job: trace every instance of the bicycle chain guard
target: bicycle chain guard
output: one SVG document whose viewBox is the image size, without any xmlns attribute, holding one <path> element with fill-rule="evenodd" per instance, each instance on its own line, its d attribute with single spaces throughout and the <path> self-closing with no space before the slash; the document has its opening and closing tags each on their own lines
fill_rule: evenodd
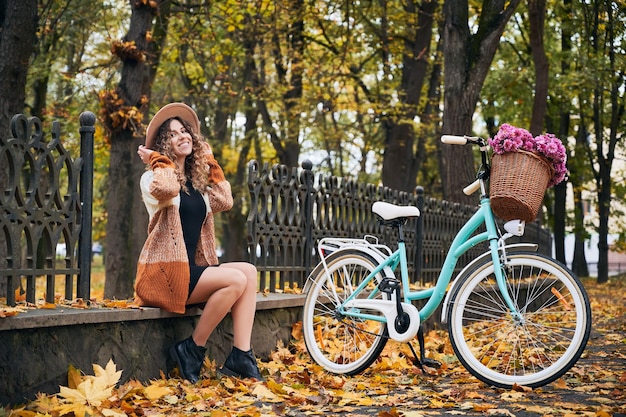
<svg viewBox="0 0 626 417">
<path fill-rule="evenodd" d="M 368 309 L 378 311 L 384 315 L 386 319 L 389 336 L 392 339 L 402 343 L 407 342 L 415 337 L 419 329 L 420 320 L 419 313 L 416 307 L 411 304 L 402 302 L 400 304 L 404 313 L 408 315 L 409 322 L 402 327 L 406 327 L 406 331 L 400 333 L 396 328 L 396 320 L 398 316 L 396 301 L 392 300 L 368 299 L 354 299 L 345 303 L 345 308 Z"/>
</svg>

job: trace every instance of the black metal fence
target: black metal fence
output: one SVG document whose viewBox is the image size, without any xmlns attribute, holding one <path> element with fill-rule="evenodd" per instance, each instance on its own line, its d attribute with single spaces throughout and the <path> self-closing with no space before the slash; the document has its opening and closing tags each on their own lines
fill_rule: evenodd
<svg viewBox="0 0 626 417">
<path fill-rule="evenodd" d="M 20 113 L 11 119 L 11 137 L 6 139 L 0 134 L 0 254 L 5 254 L 6 259 L 0 259 L 0 286 L 6 289 L 7 304 L 14 306 L 16 302 L 15 290 L 24 291 L 26 302 L 35 303 L 37 280 L 45 280 L 45 301 L 54 302 L 56 276 L 65 276 L 65 299 L 90 298 L 91 229 L 93 184 L 93 143 L 95 116 L 91 111 L 80 114 L 81 156 L 74 160 L 61 143 L 59 122 L 54 122 L 49 136 L 44 133 L 41 121 L 35 117 L 28 118 Z M 64 255 L 57 259 L 57 248 L 64 246 Z"/>
<path fill-rule="evenodd" d="M 305 162 L 301 169 L 277 165 L 270 167 L 267 163 L 261 167 L 254 159 L 248 166 L 248 184 L 251 198 L 247 224 L 250 261 L 256 265 L 261 275 L 260 291 L 280 291 L 297 286 L 301 288 L 311 270 L 320 260 L 315 246 L 321 237 L 362 237 L 367 234 L 378 237 L 380 241 L 395 249 L 396 236 L 394 231 L 380 224 L 371 211 L 372 204 L 376 201 L 384 201 L 397 204 L 418 206 L 422 214 L 419 218 L 410 220 L 405 229 L 405 236 L 410 275 L 413 281 L 422 284 L 435 283 L 448 249 L 458 230 L 476 210 L 476 206 L 467 206 L 425 197 L 420 186 L 413 194 L 370 184 L 359 183 L 351 179 L 320 175 L 314 176 L 311 162 Z M 536 224 L 528 224 L 524 237 L 526 241 L 539 243 L 541 252 L 551 253 L 551 234 Z M 460 259 L 459 266 L 487 250 L 486 245 L 475 247 Z"/>
<path fill-rule="evenodd" d="M 260 291 L 273 291 L 302 286 L 311 270 L 319 261 L 316 249 L 317 242 L 324 237 L 361 237 L 372 234 L 395 250 L 395 231 L 379 224 L 370 209 L 375 200 L 420 207 L 423 216 L 409 221 L 405 228 L 409 272 L 414 282 L 431 283 L 436 280 L 447 251 L 457 231 L 473 213 L 476 208 L 425 197 L 421 187 L 410 193 L 344 178 L 313 174 L 311 163 L 304 163 L 302 168 L 289 168 L 278 165 L 261 167 L 255 160 L 248 164 L 248 182 L 250 197 L 247 223 L 249 257 L 261 273 Z M 27 302 L 36 303 L 35 291 L 39 279 L 45 280 L 45 301 L 54 302 L 56 278 L 64 277 L 65 299 L 90 298 L 91 229 L 93 185 L 93 143 L 95 115 L 89 111 L 80 115 L 81 155 L 74 160 L 61 143 L 59 123 L 54 121 L 49 135 L 44 134 L 41 121 L 37 117 L 14 116 L 11 122 L 11 138 L 0 138 L 0 256 L 0 285 L 6 292 L 7 303 L 15 306 L 16 298 L 15 290 L 25 282 L 25 297 Z M 527 225 L 526 240 L 540 244 L 543 252 L 551 253 L 550 233 L 535 224 Z M 461 260 L 461 264 L 484 251 L 486 247 L 477 247 Z M 63 255 L 57 256 L 58 246 L 64 246 Z"/>
</svg>

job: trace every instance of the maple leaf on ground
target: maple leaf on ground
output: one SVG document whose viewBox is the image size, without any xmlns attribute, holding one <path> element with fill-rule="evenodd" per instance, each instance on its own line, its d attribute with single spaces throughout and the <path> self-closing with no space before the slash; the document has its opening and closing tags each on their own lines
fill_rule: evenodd
<svg viewBox="0 0 626 417">
<path fill-rule="evenodd" d="M 285 347 L 281 339 L 277 343 L 276 349 L 270 353 L 270 359 L 276 362 L 278 362 L 284 365 L 287 364 L 291 364 L 295 362 L 296 358 L 295 354 L 294 354 L 287 348 Z"/>
<path fill-rule="evenodd" d="M 77 388 L 73 389 L 61 385 L 59 395 L 64 398 L 67 403 L 72 403 L 77 405 L 100 406 L 102 402 L 111 396 L 113 387 L 109 385 L 102 379 L 95 378 L 93 379 L 87 379 L 80 383 Z"/>
<path fill-rule="evenodd" d="M 108 385 L 112 387 L 118 383 L 122 373 L 122 371 L 117 371 L 116 366 L 112 360 L 110 359 L 105 368 L 103 368 L 97 364 L 93 364 L 94 376 L 90 376 L 87 378 L 93 379 L 97 379 L 102 380 L 103 385 Z"/>
<path fill-rule="evenodd" d="M 279 403 L 284 401 L 276 392 L 261 384 L 257 384 L 252 392 L 252 394 L 257 398 L 271 403 L 273 402 L 277 402 Z"/>
<path fill-rule="evenodd" d="M 87 415 L 93 415 L 95 410 L 101 406 L 103 402 L 111 397 L 113 393 L 113 389 L 118 382 L 121 376 L 122 371 L 116 371 L 116 367 L 111 359 L 104 369 L 95 363 L 93 366 L 95 376 L 85 376 L 81 378 L 79 372 L 74 367 L 70 366 L 68 377 L 69 386 L 61 386 L 59 396 L 63 398 L 62 403 L 56 409 L 60 415 L 72 413 L 77 417 L 81 417 Z M 108 416 L 124 415 L 112 410 L 105 408 L 100 412 L 107 410 Z"/>
<path fill-rule="evenodd" d="M 153 383 L 144 389 L 144 393 L 145 397 L 151 401 L 154 401 L 160 398 L 173 393 L 172 389 L 166 386 L 164 386 L 158 383 L 153 382 Z"/>
<path fill-rule="evenodd" d="M 94 414 L 94 409 L 91 407 L 84 404 L 77 403 L 64 404 L 58 407 L 56 411 L 60 415 L 62 416 L 70 414 L 74 415 L 76 417 L 81 417 L 90 416 Z"/>
<path fill-rule="evenodd" d="M 80 383 L 84 380 L 84 378 L 80 370 L 70 364 L 68 368 L 68 388 L 76 389 Z"/>
<path fill-rule="evenodd" d="M 59 406 L 59 402 L 57 396 L 48 396 L 42 393 L 38 393 L 35 400 L 29 408 L 35 408 L 39 413 L 43 413 L 45 415 L 51 415 L 55 409 Z M 13 417 L 13 413 L 9 416 Z"/>
</svg>

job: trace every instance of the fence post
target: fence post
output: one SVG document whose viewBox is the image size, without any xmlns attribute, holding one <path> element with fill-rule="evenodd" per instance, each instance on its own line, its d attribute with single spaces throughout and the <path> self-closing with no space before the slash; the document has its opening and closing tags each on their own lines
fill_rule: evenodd
<svg viewBox="0 0 626 417">
<path fill-rule="evenodd" d="M 419 210 L 420 214 L 416 222 L 416 231 L 415 235 L 416 239 L 416 246 L 414 263 L 415 271 L 415 277 L 420 280 L 420 283 L 423 283 L 422 271 L 423 265 L 423 217 L 424 213 L 423 209 L 424 205 L 424 188 L 421 186 L 417 186 L 415 190 L 417 206 Z"/>
<path fill-rule="evenodd" d="M 94 157 L 93 153 L 94 145 L 94 137 L 96 116 L 91 112 L 84 112 L 79 115 L 81 143 L 80 155 L 82 166 L 80 177 L 81 228 L 80 232 L 78 253 L 80 274 L 78 278 L 77 293 L 77 298 L 82 298 L 89 301 L 90 295 L 91 261 L 92 255 L 92 219 L 93 197 L 93 165 Z"/>
<path fill-rule="evenodd" d="M 304 261 L 305 273 L 302 279 L 302 284 L 304 284 L 311 270 L 311 254 L 314 249 L 313 234 L 312 228 L 314 223 L 312 218 L 314 197 L 315 192 L 314 185 L 314 178 L 312 170 L 312 163 L 309 159 L 302 162 L 303 173 L 302 171 L 301 181 L 305 188 L 306 194 L 304 204 L 305 215 L 304 218 L 304 230 L 305 234 L 304 249 Z"/>
</svg>

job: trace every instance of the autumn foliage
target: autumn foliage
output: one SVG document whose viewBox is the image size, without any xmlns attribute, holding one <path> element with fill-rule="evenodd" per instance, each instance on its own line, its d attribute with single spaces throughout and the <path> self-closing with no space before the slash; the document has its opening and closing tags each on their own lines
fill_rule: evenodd
<svg viewBox="0 0 626 417">
<path fill-rule="evenodd" d="M 413 363 L 410 351 L 406 345 L 390 342 L 377 362 L 362 374 L 350 377 L 329 374 L 310 360 L 303 343 L 300 322 L 293 325 L 291 346 L 278 345 L 267 360 L 260 362 L 261 371 L 268 377 L 266 382 L 221 378 L 217 375 L 215 363 L 207 357 L 201 381 L 194 385 L 176 378 L 169 378 L 163 373 L 160 379 L 144 382 L 133 380 L 120 384 L 122 373 L 111 360 L 104 367 L 93 365 L 93 375 L 84 374 L 70 365 L 68 373 L 68 384 L 52 395 L 41 395 L 33 402 L 7 411 L 9 416 L 140 416 L 189 415 L 213 417 L 237 416 L 316 415 L 420 416 L 447 413 L 462 415 L 497 415 L 512 416 L 521 411 L 535 415 L 569 415 L 610 416 L 626 413 L 626 353 L 623 348 L 626 338 L 626 283 L 623 279 L 601 287 L 588 279 L 585 284 L 591 296 L 594 315 L 594 333 L 584 356 L 564 377 L 549 385 L 535 390 L 521 386 L 506 390 L 489 387 L 473 378 L 460 364 L 454 355 L 445 331 L 439 330 L 431 331 L 426 338 L 427 355 L 443 363 L 439 370 L 427 368 L 423 371 Z"/>
</svg>

